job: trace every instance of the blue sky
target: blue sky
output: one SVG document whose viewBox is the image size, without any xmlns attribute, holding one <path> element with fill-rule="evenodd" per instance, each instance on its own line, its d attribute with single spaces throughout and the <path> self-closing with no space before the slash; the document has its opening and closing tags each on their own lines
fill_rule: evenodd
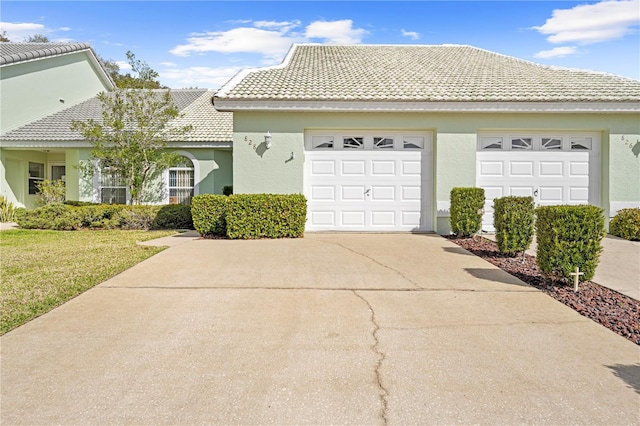
<svg viewBox="0 0 640 426">
<path fill-rule="evenodd" d="M 173 88 L 191 87 L 218 88 L 242 68 L 272 65 L 281 62 L 292 43 L 405 44 L 466 44 L 548 65 L 595 70 L 640 79 L 640 0 L 566 1 L 415 1 L 411 2 L 359 1 L 350 2 L 296 1 L 275 2 L 267 1 L 240 2 L 222 1 L 112 1 L 106 2 L 84 1 L 2 1 L 0 8 L 0 30 L 5 31 L 11 41 L 23 41 L 26 36 L 37 33 L 45 35 L 53 41 L 88 41 L 100 56 L 125 63 L 125 53 L 130 50 L 160 73 L 161 83 Z"/>
</svg>

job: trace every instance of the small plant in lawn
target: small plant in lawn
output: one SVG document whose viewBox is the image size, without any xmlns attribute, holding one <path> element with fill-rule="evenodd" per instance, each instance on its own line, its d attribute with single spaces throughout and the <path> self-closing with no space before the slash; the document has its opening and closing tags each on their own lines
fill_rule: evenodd
<svg viewBox="0 0 640 426">
<path fill-rule="evenodd" d="M 0 222 L 4 223 L 9 222 L 15 222 L 15 207 L 13 203 L 8 201 L 4 196 L 0 196 Z"/>
</svg>

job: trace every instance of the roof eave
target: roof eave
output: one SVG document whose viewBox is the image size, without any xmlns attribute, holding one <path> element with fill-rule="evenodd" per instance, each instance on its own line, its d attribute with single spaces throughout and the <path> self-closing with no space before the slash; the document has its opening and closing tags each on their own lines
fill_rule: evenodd
<svg viewBox="0 0 640 426">
<path fill-rule="evenodd" d="M 640 102 L 512 102 L 409 102 L 371 101 L 301 101 L 234 99 L 222 99 L 215 96 L 214 105 L 218 111 L 230 112 L 249 111 L 309 112 L 415 112 L 462 113 L 605 113 L 640 113 Z"/>
</svg>

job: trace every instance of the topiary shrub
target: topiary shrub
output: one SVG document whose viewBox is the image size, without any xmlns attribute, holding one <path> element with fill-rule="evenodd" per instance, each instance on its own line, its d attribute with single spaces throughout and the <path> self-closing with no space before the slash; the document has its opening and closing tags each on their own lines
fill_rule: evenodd
<svg viewBox="0 0 640 426">
<path fill-rule="evenodd" d="M 172 205 L 166 205 L 161 207 L 158 211 L 152 223 L 152 229 L 194 229 L 190 205 L 174 204 Z"/>
<path fill-rule="evenodd" d="M 609 227 L 611 234 L 632 241 L 640 241 L 640 208 L 628 208 L 620 210 L 610 222 Z"/>
<path fill-rule="evenodd" d="M 481 230 L 482 213 L 478 213 L 483 209 L 485 201 L 485 194 L 483 188 L 470 187 L 468 188 L 452 188 L 450 195 L 450 221 L 451 231 L 459 237 L 471 236 Z"/>
<path fill-rule="evenodd" d="M 53 203 L 32 210 L 20 209 L 16 210 L 16 221 L 21 228 L 28 229 L 76 230 L 82 227 L 82 219 L 76 208 L 59 203 Z"/>
<path fill-rule="evenodd" d="M 535 209 L 533 197 L 524 197 L 508 196 L 494 199 L 494 224 L 496 231 L 496 241 L 500 252 L 512 255 L 519 252 L 525 252 L 530 246 L 533 241 Z"/>
<path fill-rule="evenodd" d="M 601 241 L 605 234 L 603 209 L 595 206 L 589 205 L 565 206 L 543 206 L 536 209 L 536 228 L 537 248 L 536 261 L 543 275 L 553 280 L 573 281 L 571 274 L 577 266 L 584 274 L 579 277 L 580 281 L 586 281 L 593 278 L 599 259 L 602 250 Z"/>
<path fill-rule="evenodd" d="M 227 234 L 226 214 L 228 197 L 223 195 L 209 194 L 201 194 L 193 197 L 191 203 L 191 212 L 194 229 L 202 235 L 214 235 L 223 236 Z"/>
<path fill-rule="evenodd" d="M 295 238 L 303 236 L 305 227 L 307 206 L 305 197 L 301 194 L 236 194 L 228 197 L 226 220 L 227 224 L 227 237 L 235 239 L 278 238 L 291 237 Z"/>
</svg>

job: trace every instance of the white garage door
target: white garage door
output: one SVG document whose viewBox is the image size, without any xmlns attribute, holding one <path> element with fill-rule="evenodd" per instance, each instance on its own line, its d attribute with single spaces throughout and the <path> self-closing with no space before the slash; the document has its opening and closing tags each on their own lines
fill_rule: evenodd
<svg viewBox="0 0 640 426">
<path fill-rule="evenodd" d="M 493 232 L 493 199 L 509 195 L 520 196 L 533 196 L 536 205 L 587 204 L 599 205 L 599 192 L 600 138 L 598 134 L 480 134 L 478 140 L 477 167 L 477 186 L 484 188 L 487 201 L 485 205 L 485 214 L 483 218 L 483 230 Z"/>
<path fill-rule="evenodd" d="M 432 183 L 432 142 L 430 133 L 420 132 L 370 132 L 356 131 L 348 133 L 333 131 L 315 131 L 305 134 L 305 195 L 308 201 L 308 216 L 306 229 L 310 231 L 431 231 L 433 227 L 431 217 Z"/>
</svg>

